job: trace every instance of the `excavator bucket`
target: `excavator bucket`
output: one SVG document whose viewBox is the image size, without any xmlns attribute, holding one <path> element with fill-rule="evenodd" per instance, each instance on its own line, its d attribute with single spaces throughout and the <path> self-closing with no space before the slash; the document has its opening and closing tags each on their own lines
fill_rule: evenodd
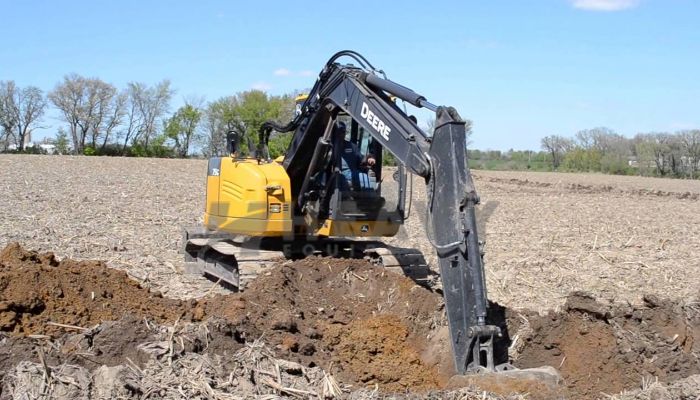
<svg viewBox="0 0 700 400">
<path fill-rule="evenodd" d="M 441 276 L 456 370 L 460 373 L 481 369 L 495 372 L 494 349 L 494 339 L 502 333 L 497 326 L 487 324 L 487 302 L 484 272 L 476 227 L 474 207 L 479 202 L 466 161 L 466 144 L 465 123 L 453 108 L 438 107 L 436 126 L 430 150 L 433 173 L 429 181 L 429 212 L 433 232 L 432 243 L 438 253 Z"/>
</svg>

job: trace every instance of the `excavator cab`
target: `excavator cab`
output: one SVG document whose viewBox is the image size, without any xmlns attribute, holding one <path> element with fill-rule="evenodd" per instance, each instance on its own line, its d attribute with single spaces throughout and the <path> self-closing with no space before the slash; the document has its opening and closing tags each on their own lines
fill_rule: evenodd
<svg viewBox="0 0 700 400">
<path fill-rule="evenodd" d="M 380 142 L 348 115 L 338 115 L 333 125 L 330 143 L 319 171 L 312 178 L 310 183 L 312 195 L 306 207 L 307 226 L 318 229 L 313 233 L 325 236 L 392 236 L 397 232 L 405 217 L 406 175 L 404 168 L 399 168 L 385 179 L 382 169 L 382 157 L 383 149 Z"/>
</svg>

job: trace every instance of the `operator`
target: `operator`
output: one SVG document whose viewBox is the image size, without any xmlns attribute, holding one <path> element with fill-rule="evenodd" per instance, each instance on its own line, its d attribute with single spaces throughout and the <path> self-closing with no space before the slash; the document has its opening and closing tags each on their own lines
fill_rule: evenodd
<svg viewBox="0 0 700 400">
<path fill-rule="evenodd" d="M 343 183 L 341 183 L 341 190 L 345 191 L 350 189 L 350 185 L 357 190 L 373 190 L 368 173 L 370 168 L 376 164 L 376 160 L 373 154 L 368 153 L 364 158 L 356 145 L 350 141 L 346 139 L 346 126 L 344 122 L 339 122 L 335 130 L 333 145 L 340 151 L 335 153 L 340 155 L 339 161 L 341 174 L 345 178 Z"/>
</svg>

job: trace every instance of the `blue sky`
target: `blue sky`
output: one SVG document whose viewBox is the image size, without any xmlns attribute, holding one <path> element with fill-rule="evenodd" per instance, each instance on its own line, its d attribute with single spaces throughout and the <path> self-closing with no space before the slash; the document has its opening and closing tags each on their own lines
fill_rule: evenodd
<svg viewBox="0 0 700 400">
<path fill-rule="evenodd" d="M 463 116 L 474 120 L 474 147 L 485 149 L 538 148 L 540 137 L 551 134 L 572 135 L 578 130 L 605 125 L 627 136 L 650 131 L 669 131 L 700 127 L 700 2 L 693 0 L 638 0 L 384 1 L 323 2 L 303 1 L 98 1 L 0 1 L 0 80 L 15 80 L 20 86 L 35 85 L 48 92 L 69 72 L 98 77 L 122 88 L 129 81 L 152 83 L 169 78 L 177 92 L 172 105 L 176 109 L 184 97 L 196 95 L 211 100 L 255 87 L 276 95 L 311 86 L 324 62 L 335 52 L 342 49 L 358 50 L 393 79 L 425 95 L 433 103 L 455 106 Z M 43 121 L 49 128 L 34 136 L 53 135 L 61 123 L 53 111 Z"/>
</svg>

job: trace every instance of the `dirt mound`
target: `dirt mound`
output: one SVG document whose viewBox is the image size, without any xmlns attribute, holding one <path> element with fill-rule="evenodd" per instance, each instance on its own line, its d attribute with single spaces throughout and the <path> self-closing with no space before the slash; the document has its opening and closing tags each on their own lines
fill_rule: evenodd
<svg viewBox="0 0 700 400">
<path fill-rule="evenodd" d="M 118 320 L 127 314 L 142 318 L 146 317 L 159 322 L 172 322 L 179 318 L 197 320 L 192 303 L 163 298 L 160 294 L 141 287 L 124 272 L 108 268 L 103 262 L 63 260 L 59 262 L 52 253 L 41 254 L 25 250 L 18 243 L 12 243 L 0 253 L 0 330 L 13 333 L 54 335 L 65 332 L 66 328 L 54 324 L 65 324 L 88 328 L 105 321 Z"/>
<path fill-rule="evenodd" d="M 409 279 L 372 266 L 364 260 L 317 258 L 313 257 L 282 265 L 255 280 L 243 294 L 220 296 L 204 301 L 205 314 L 225 318 L 233 323 L 236 336 L 248 341 L 262 337 L 279 351 L 283 357 L 310 366 L 318 365 L 335 373 L 345 381 L 366 385 L 378 384 L 388 390 L 404 390 L 409 387 L 418 389 L 433 388 L 449 376 L 449 363 L 439 364 L 444 358 L 435 357 L 432 364 L 424 362 L 420 355 L 428 348 L 428 337 L 439 320 L 440 296 L 417 285 Z"/>
<path fill-rule="evenodd" d="M 217 319 L 208 325 L 209 332 L 206 343 L 186 343 L 187 351 L 201 351 L 205 346 L 208 353 L 221 355 L 239 350 L 244 344 L 261 338 L 275 349 L 278 355 L 310 367 L 318 365 L 337 374 L 346 382 L 363 386 L 377 384 L 387 390 L 404 390 L 408 388 L 435 388 L 449 377 L 449 349 L 444 347 L 442 357 L 434 355 L 429 363 L 420 358 L 428 347 L 428 338 L 439 319 L 440 296 L 417 285 L 410 279 L 373 267 L 365 261 L 313 258 L 283 264 L 258 278 L 245 293 L 188 301 L 167 299 L 140 286 L 125 273 L 107 267 L 101 262 L 64 260 L 59 262 L 51 253 L 40 254 L 22 249 L 18 244 L 10 244 L 0 254 L 0 330 L 23 336 L 40 334 L 58 337 L 66 333 L 82 332 L 80 341 L 66 346 L 90 348 L 99 343 L 99 354 L 91 354 L 85 367 L 121 364 L 126 357 L 140 364 L 141 358 L 135 346 L 149 340 L 148 321 L 164 324 Z M 26 341 L 14 341 L 0 357 L 1 368 L 14 365 L 22 354 L 35 352 L 35 348 Z M 134 323 L 119 324 L 119 329 L 89 329 L 104 321 L 115 321 L 124 318 Z M 84 365 L 84 359 L 62 359 L 54 359 Z"/>
<path fill-rule="evenodd" d="M 272 348 L 275 356 L 309 369 L 321 368 L 355 389 L 378 386 L 384 393 L 440 389 L 452 374 L 452 361 L 440 295 L 426 290 L 409 279 L 375 267 L 362 260 L 312 258 L 282 263 L 256 279 L 244 293 L 184 301 L 167 299 L 140 286 L 124 273 L 108 268 L 101 262 L 58 261 L 53 255 L 26 251 L 14 243 L 0 253 L 0 329 L 4 332 L 0 347 L 0 377 L 24 361 L 51 365 L 75 365 L 92 372 L 101 366 L 133 365 L 141 368 L 155 357 L 169 365 L 194 354 L 225 359 L 262 340 Z M 696 303 L 678 304 L 646 295 L 643 307 L 602 302 L 582 292 L 570 295 L 563 310 L 542 316 L 493 306 L 490 314 L 500 314 L 513 343 L 506 336 L 501 347 L 510 349 L 516 366 L 526 368 L 549 365 L 559 369 L 566 385 L 559 392 L 570 398 L 593 398 L 639 388 L 642 382 L 674 382 L 700 373 L 700 306 Z M 475 380 L 473 384 L 506 395 L 526 389 L 532 398 L 547 398 L 549 392 L 539 390 L 537 386 Z"/>
<path fill-rule="evenodd" d="M 532 316 L 528 318 L 527 336 L 515 364 L 522 368 L 550 365 L 559 369 L 572 396 L 578 398 L 597 398 L 603 393 L 611 394 L 640 387 L 642 380 L 652 381 L 657 378 L 663 382 L 670 382 L 700 373 L 700 312 L 691 304 L 683 306 L 651 296 L 644 297 L 644 306 L 616 305 L 601 303 L 586 293 L 574 293 L 568 298 L 563 312 L 553 312 L 545 316 Z"/>
</svg>

